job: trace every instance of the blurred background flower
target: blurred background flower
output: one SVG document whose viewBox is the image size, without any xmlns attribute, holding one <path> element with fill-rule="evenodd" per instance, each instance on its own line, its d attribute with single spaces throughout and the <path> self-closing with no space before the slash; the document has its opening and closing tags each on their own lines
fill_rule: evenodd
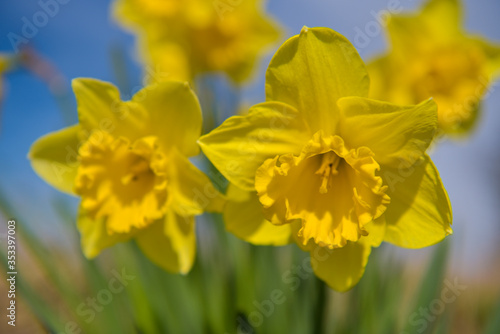
<svg viewBox="0 0 500 334">
<path fill-rule="evenodd" d="M 11 61 L 11 60 L 8 54 L 4 53 L 0 53 L 0 101 L 2 100 L 3 92 L 3 79 L 2 79 L 4 72 L 5 72 L 9 69 Z"/>
<path fill-rule="evenodd" d="M 432 95 L 439 107 L 439 125 L 442 131 L 449 134 L 461 134 L 471 130 L 476 123 L 481 106 L 481 100 L 489 91 L 492 84 L 500 73 L 500 42 L 493 43 L 480 36 L 473 36 L 463 30 L 463 10 L 461 0 L 429 0 L 418 13 L 393 15 L 388 19 L 387 32 L 390 42 L 390 53 L 372 62 L 368 65 L 372 80 L 371 93 L 374 98 L 382 99 L 398 103 L 416 103 Z"/>
<path fill-rule="evenodd" d="M 249 78 L 259 58 L 279 37 L 279 31 L 276 23 L 265 13 L 262 0 L 240 0 L 236 1 L 208 0 L 170 0 L 166 1 L 152 0 L 141 1 L 135 0 L 117 0 L 113 7 L 117 20 L 134 31 L 138 39 L 138 44 L 144 63 L 167 72 L 171 79 L 192 81 L 195 75 L 206 72 L 224 72 L 235 82 L 240 83 Z"/>
</svg>

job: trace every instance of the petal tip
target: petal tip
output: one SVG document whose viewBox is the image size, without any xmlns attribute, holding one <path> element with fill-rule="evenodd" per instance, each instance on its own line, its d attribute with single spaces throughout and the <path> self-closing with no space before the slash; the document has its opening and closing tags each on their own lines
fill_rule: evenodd
<svg viewBox="0 0 500 334">
<path fill-rule="evenodd" d="M 202 136 L 196 140 L 197 145 L 202 148 L 206 148 L 206 146 L 204 142 L 205 137 L 204 139 L 204 137 L 207 135 L 204 135 Z"/>
<path fill-rule="evenodd" d="M 71 86 L 74 87 L 72 88 L 85 86 L 85 84 L 87 84 L 91 82 L 96 82 L 103 83 L 104 81 L 97 79 L 86 77 L 76 77 L 78 78 L 73 78 L 71 81 Z"/>
<path fill-rule="evenodd" d="M 308 27 L 304 25 L 301 30 L 300 34 L 303 35 L 301 34 L 305 34 L 309 31 L 309 27 Z"/>
<path fill-rule="evenodd" d="M 188 275 L 190 271 L 190 267 L 188 268 L 183 268 L 179 269 L 179 274 L 183 276 L 187 276 Z"/>
<path fill-rule="evenodd" d="M 99 255 L 100 251 L 92 248 L 88 246 L 82 244 L 81 246 L 82 248 L 82 252 L 84 256 L 87 260 L 92 260 L 96 258 Z"/>
</svg>

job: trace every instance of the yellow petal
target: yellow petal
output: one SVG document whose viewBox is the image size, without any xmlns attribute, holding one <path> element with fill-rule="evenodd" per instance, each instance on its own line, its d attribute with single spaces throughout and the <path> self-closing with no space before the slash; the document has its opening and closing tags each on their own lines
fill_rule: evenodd
<svg viewBox="0 0 500 334">
<path fill-rule="evenodd" d="M 112 84 L 93 79 L 78 78 L 72 83 L 78 105 L 79 123 L 89 132 L 102 131 L 112 133 L 114 137 L 126 136 L 131 142 L 146 136 L 157 136 L 162 149 L 169 149 L 174 146 L 182 153 L 189 156 L 199 154 L 199 149 L 195 142 L 201 133 L 202 118 L 200 105 L 196 96 L 187 83 L 168 81 L 152 84 L 142 89 L 134 95 L 130 101 L 121 102 L 119 92 Z"/>
<path fill-rule="evenodd" d="M 470 39 L 470 43 L 480 49 L 483 53 L 486 59 L 484 72 L 488 77 L 488 79 L 493 80 L 497 79 L 500 75 L 500 43 L 496 42 L 494 43 L 487 40 L 481 37 L 474 37 Z M 484 85 L 487 82 L 483 82 Z"/>
<path fill-rule="evenodd" d="M 356 147 L 367 146 L 372 150 L 378 163 L 394 166 L 398 166 L 402 161 L 412 163 L 418 160 L 425 152 L 432 141 L 437 129 L 437 106 L 434 101 L 429 100 L 415 106 L 401 106 L 359 97 L 349 97 L 338 100 L 338 105 L 343 115 L 339 130 L 340 135 L 350 147 Z"/>
<path fill-rule="evenodd" d="M 300 35 L 291 38 L 281 46 L 273 58 L 266 73 L 266 92 L 267 100 L 271 100 L 284 102 L 296 108 L 303 116 L 313 133 L 321 129 L 328 133 L 333 133 L 338 121 L 338 110 L 336 102 L 339 98 L 347 96 L 367 96 L 369 89 L 369 79 L 363 62 L 350 42 L 341 35 L 328 28 L 308 28 L 304 27 Z"/>
<path fill-rule="evenodd" d="M 208 134 L 200 138 L 199 143 L 204 153 L 221 173 L 231 182 L 243 190 L 254 191 L 254 185 L 255 171 L 266 159 L 285 152 L 298 153 L 310 137 L 302 119 L 296 110 L 282 103 L 276 102 L 267 102 L 252 107 L 247 115 L 231 117 L 220 126 Z"/>
<path fill-rule="evenodd" d="M 432 47 L 436 43 L 448 43 L 458 39 L 463 36 L 460 29 L 461 21 L 461 9 L 457 0 L 430 0 L 418 14 L 410 15 L 400 15 L 392 16 L 388 23 L 387 28 L 390 38 L 391 44 L 395 46 L 394 51 L 396 55 L 403 58 L 405 54 L 411 56 L 415 49 L 419 49 Z"/>
<path fill-rule="evenodd" d="M 240 16 L 247 16 L 250 11 L 254 12 L 252 20 L 248 24 L 246 31 L 246 37 L 238 46 L 244 56 L 239 57 L 239 62 L 235 63 L 227 72 L 230 77 L 234 82 L 241 83 L 248 79 L 251 75 L 259 58 L 267 51 L 268 47 L 272 45 L 279 39 L 281 34 L 279 26 L 270 18 L 258 13 L 256 6 L 250 1 L 245 1 L 246 8 L 243 8 L 243 3 L 240 9 L 239 7 Z M 234 21 L 238 23 L 242 20 L 235 16 Z M 230 50 L 229 51 L 234 53 L 234 51 Z"/>
<path fill-rule="evenodd" d="M 197 215 L 201 214 L 205 211 L 214 212 L 222 212 L 225 201 L 224 196 L 217 191 L 208 177 L 191 163 L 188 159 L 180 154 L 175 150 L 170 156 L 167 162 L 168 175 L 167 188 L 171 198 L 171 208 L 182 215 Z"/>
<path fill-rule="evenodd" d="M 381 215 L 380 217 L 365 225 L 365 228 L 368 233 L 367 236 L 362 237 L 362 242 L 373 247 L 378 247 L 384 240 L 386 232 L 386 225 L 385 215 Z"/>
<path fill-rule="evenodd" d="M 118 0 L 114 8 L 115 18 L 129 28 L 133 28 L 141 41 L 140 45 L 144 51 L 146 63 L 161 67 L 171 73 L 172 78 L 189 80 L 186 75 L 192 76 L 204 72 L 226 72 L 234 82 L 239 83 L 248 78 L 256 60 L 278 36 L 278 30 L 270 18 L 263 15 L 259 0 L 240 1 L 236 4 L 225 1 L 198 0 L 192 1 L 164 0 Z M 174 50 L 173 54 L 169 52 L 163 53 L 168 50 Z"/>
<path fill-rule="evenodd" d="M 113 9 L 112 11 L 117 19 L 123 23 L 129 24 L 132 23 L 148 23 L 147 18 L 161 19 L 170 18 L 175 15 L 178 14 L 181 8 L 181 2 L 176 0 L 151 0 L 147 1 L 129 0 L 123 0 L 113 2 Z"/>
<path fill-rule="evenodd" d="M 371 250 L 371 246 L 362 241 L 350 242 L 343 247 L 331 250 L 317 246 L 310 251 L 311 259 L 311 265 L 316 275 L 325 282 L 333 289 L 337 291 L 344 292 L 350 289 L 359 282 L 364 273 L 365 269 Z"/>
<path fill-rule="evenodd" d="M 172 272 L 178 272 L 184 274 L 189 272 L 194 262 L 196 247 L 196 241 L 193 216 L 181 216 L 171 210 L 167 214 L 164 221 L 159 221 L 138 233 L 136 237 L 136 241 L 138 245 L 144 253 L 152 262 L 166 270 Z"/>
<path fill-rule="evenodd" d="M 420 15 L 423 25 L 421 29 L 427 30 L 432 35 L 441 40 L 448 40 L 457 37 L 460 33 L 460 27 L 462 24 L 462 10 L 460 0 L 429 0 L 423 9 Z"/>
<path fill-rule="evenodd" d="M 187 156 L 192 156 L 199 153 L 199 148 L 196 142 L 201 133 L 202 119 L 201 109 L 198 100 L 196 96 L 187 83 L 170 81 L 151 85 L 146 87 L 133 96 L 132 101 L 142 106 L 149 113 L 150 121 L 148 128 L 149 135 L 154 135 L 158 137 L 163 147 L 168 149 L 174 146 L 181 153 Z"/>
<path fill-rule="evenodd" d="M 74 194 L 74 183 L 79 164 L 78 157 L 78 152 L 80 144 L 79 133 L 81 129 L 79 125 L 75 125 L 70 127 L 48 134 L 40 138 L 31 146 L 29 154 L 32 167 L 39 176 L 52 186 L 59 190 L 70 194 Z"/>
<path fill-rule="evenodd" d="M 393 168 L 383 167 L 381 171 L 382 176 L 389 187 L 388 191 L 391 198 L 391 203 L 385 213 L 385 217 L 387 225 L 385 240 L 398 246 L 408 248 L 420 248 L 432 245 L 442 240 L 451 233 L 452 214 L 450 202 L 436 168 L 428 156 L 424 155 L 414 166 L 400 166 L 400 168 Z"/>
<path fill-rule="evenodd" d="M 393 68 L 394 64 L 391 60 L 391 56 L 380 56 L 380 57 L 373 59 L 366 64 L 369 73 L 370 81 L 370 92 L 369 97 L 381 100 L 394 102 L 395 99 L 390 99 L 390 92 L 388 88 L 391 86 L 391 79 L 393 78 L 394 74 Z M 405 99 L 406 101 L 411 100 L 411 98 L 409 97 Z"/>
<path fill-rule="evenodd" d="M 278 246 L 285 245 L 291 242 L 291 225 L 276 226 L 265 219 L 262 211 L 262 207 L 255 192 L 249 192 L 242 190 L 231 184 L 230 184 L 226 195 L 228 199 L 224 212 L 224 219 L 227 230 L 243 240 L 256 245 L 271 245 Z"/>
<path fill-rule="evenodd" d="M 131 233 L 120 233 L 108 234 L 108 231 L 105 219 L 92 219 L 84 210 L 80 209 L 77 222 L 77 226 L 81 236 L 81 244 L 84 255 L 90 259 L 95 257 L 104 249 L 112 246 L 117 243 L 124 242 L 130 239 L 134 235 Z"/>
<path fill-rule="evenodd" d="M 482 96 L 480 95 L 473 96 L 472 93 L 479 85 L 475 82 L 473 86 L 469 84 L 470 90 L 465 89 L 462 93 L 459 88 L 464 88 L 469 83 L 465 83 L 452 92 L 458 95 L 440 96 L 436 96 L 436 101 L 439 107 L 438 120 L 440 130 L 450 136 L 460 136 L 469 133 L 477 124 L 477 120 L 480 113 L 481 106 L 480 101 Z"/>
<path fill-rule="evenodd" d="M 0 53 L 0 73 L 4 72 L 8 67 L 8 60 L 7 56 L 6 56 L 2 53 Z"/>
<path fill-rule="evenodd" d="M 139 43 L 142 57 L 147 65 L 146 69 L 157 69 L 158 72 L 153 72 L 151 76 L 146 73 L 146 78 L 149 83 L 157 83 L 169 80 L 187 81 L 191 82 L 193 79 L 193 74 L 191 70 L 188 57 L 184 48 L 175 43 L 166 43 L 163 39 L 157 40 L 150 38 L 146 41 L 144 37 L 139 39 Z"/>
<path fill-rule="evenodd" d="M 147 131 L 149 116 L 146 110 L 138 104 L 131 101 L 123 102 L 120 98 L 120 94 L 117 88 L 110 83 L 90 78 L 77 78 L 72 81 L 72 86 L 77 102 L 79 122 L 82 128 L 82 135 L 85 139 L 96 134 L 101 136 L 105 133 L 111 133 L 115 138 L 122 137 L 128 138 L 132 142 L 144 136 L 151 135 Z"/>
<path fill-rule="evenodd" d="M 119 116 L 121 100 L 119 91 L 115 86 L 107 82 L 89 78 L 77 78 L 72 81 L 73 90 L 77 101 L 78 109 L 78 115 L 79 121 L 82 127 L 90 131 L 96 129 L 101 129 L 104 127 L 116 127 L 117 120 Z M 103 131 L 109 131 L 105 129 Z"/>
<path fill-rule="evenodd" d="M 363 275 L 368 259 L 372 247 L 378 247 L 383 240 L 386 227 L 384 216 L 383 215 L 372 222 L 368 223 L 365 227 L 369 234 L 363 237 L 357 242 L 349 242 L 342 248 L 331 249 L 317 245 L 312 240 L 306 245 L 302 245 L 301 238 L 296 235 L 301 227 L 300 223 L 294 222 L 291 224 L 295 238 L 300 248 L 310 253 L 311 266 L 318 277 L 323 280 L 333 289 L 344 292 L 356 285 Z"/>
</svg>

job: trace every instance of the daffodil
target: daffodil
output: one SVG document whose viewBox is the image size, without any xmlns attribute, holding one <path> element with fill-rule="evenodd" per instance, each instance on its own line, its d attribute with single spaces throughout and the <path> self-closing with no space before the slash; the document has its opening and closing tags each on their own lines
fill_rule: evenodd
<svg viewBox="0 0 500 334">
<path fill-rule="evenodd" d="M 293 239 L 303 249 L 311 253 L 311 264 L 317 276 L 339 291 L 349 290 L 361 278 L 372 247 L 377 247 L 383 241 L 407 248 L 420 248 L 435 244 L 451 233 L 451 210 L 448 197 L 435 167 L 425 152 L 432 140 L 437 128 L 437 110 L 435 102 L 427 100 L 417 105 L 402 106 L 369 99 L 369 78 L 364 64 L 353 46 L 342 36 L 329 28 L 305 28 L 299 35 L 291 38 L 274 55 L 266 74 L 266 102 L 253 106 L 247 115 L 231 117 L 220 126 L 199 140 L 203 152 L 231 183 L 225 214 L 227 228 L 238 236 L 256 244 L 284 245 Z"/>
<path fill-rule="evenodd" d="M 153 262 L 170 271 L 185 273 L 191 269 L 195 255 L 195 240 L 194 217 L 205 211 L 221 211 L 223 199 L 206 176 L 189 161 L 188 157 L 198 154 L 199 150 L 196 141 L 200 134 L 202 121 L 200 108 L 197 98 L 187 84 L 179 82 L 166 82 L 144 88 L 129 101 L 123 102 L 116 87 L 108 83 L 92 79 L 75 79 L 72 83 L 78 106 L 79 124 L 49 134 L 37 140 L 33 145 L 29 154 L 33 169 L 46 181 L 59 190 L 81 197 L 77 226 L 80 232 L 83 252 L 89 258 L 95 257 L 104 249 L 116 243 L 134 239 L 142 250 Z"/>
<path fill-rule="evenodd" d="M 233 1 L 227 2 L 219 0 L 169 0 L 165 1 L 155 0 L 116 0 L 114 10 L 117 20 L 137 33 L 142 53 L 142 57 L 147 65 L 169 73 L 169 79 L 192 80 L 195 75 L 206 72 L 224 72 L 235 82 L 240 83 L 248 78 L 259 55 L 278 38 L 278 30 L 274 22 L 261 11 L 262 0 Z"/>
<path fill-rule="evenodd" d="M 467 35 L 462 28 L 462 10 L 459 0 L 430 0 L 417 15 L 395 15 L 390 18 L 387 27 L 391 51 L 386 55 L 377 59 L 368 65 L 369 72 L 372 79 L 371 96 L 377 98 L 403 104 L 414 103 L 433 96 L 438 106 L 439 128 L 447 134 L 457 134 L 466 133 L 474 126 L 479 112 L 481 99 L 487 94 L 492 81 L 497 78 L 500 68 L 500 44 L 492 44 L 481 37 Z"/>
</svg>

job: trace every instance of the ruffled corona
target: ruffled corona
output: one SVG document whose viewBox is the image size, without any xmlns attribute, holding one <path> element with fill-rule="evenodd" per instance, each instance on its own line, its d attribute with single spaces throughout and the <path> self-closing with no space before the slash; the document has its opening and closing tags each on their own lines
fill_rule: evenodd
<svg viewBox="0 0 500 334">
<path fill-rule="evenodd" d="M 385 193 L 388 187 L 382 185 L 382 179 L 375 174 L 379 167 L 368 147 L 347 150 L 341 137 L 335 136 L 324 137 L 321 133 L 317 133 L 305 147 L 299 156 L 288 154 L 269 159 L 257 170 L 255 186 L 267 219 L 276 224 L 288 223 L 296 219 L 302 219 L 302 227 L 297 234 L 305 246 L 311 238 L 321 247 L 336 248 L 345 246 L 347 241 L 358 241 L 360 237 L 369 235 L 364 226 L 382 215 L 390 201 L 389 196 Z"/>
<path fill-rule="evenodd" d="M 140 229 L 147 226 L 164 215 L 168 197 L 166 188 L 167 182 L 165 171 L 165 155 L 158 151 L 157 139 L 153 137 L 147 137 L 130 144 L 128 140 L 122 137 L 117 139 L 105 132 L 95 133 L 81 146 L 79 153 L 80 164 L 75 182 L 75 192 L 82 197 L 82 208 L 88 212 L 93 219 L 107 218 L 106 222 L 108 234 L 127 233 L 134 229 Z"/>
</svg>

